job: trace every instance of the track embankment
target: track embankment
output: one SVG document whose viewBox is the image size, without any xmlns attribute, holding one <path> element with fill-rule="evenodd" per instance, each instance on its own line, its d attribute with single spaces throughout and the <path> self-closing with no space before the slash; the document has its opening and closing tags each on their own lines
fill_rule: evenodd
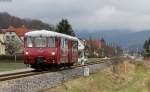
<svg viewBox="0 0 150 92">
<path fill-rule="evenodd" d="M 105 68 L 111 65 L 112 65 L 112 61 L 107 60 L 109 61 L 101 63 L 94 64 L 90 64 L 85 66 L 77 67 L 71 69 L 61 70 L 62 71 L 49 72 L 36 75 L 23 77 L 21 78 L 17 78 L 9 80 L 1 81 L 0 84 L 0 92 L 37 92 L 37 91 L 49 88 L 54 87 L 58 85 L 60 85 L 65 81 L 69 80 L 82 76 L 84 76 L 85 73 L 84 72 L 85 68 L 89 68 L 89 72 L 90 74 L 93 73 L 97 72 L 97 71 Z"/>
</svg>

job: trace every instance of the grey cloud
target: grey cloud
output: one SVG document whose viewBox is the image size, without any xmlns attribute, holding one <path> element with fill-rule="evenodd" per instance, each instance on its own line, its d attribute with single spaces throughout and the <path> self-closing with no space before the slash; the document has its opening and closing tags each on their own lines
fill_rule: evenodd
<svg viewBox="0 0 150 92">
<path fill-rule="evenodd" d="M 74 29 L 88 29 L 92 30 L 105 29 L 129 29 L 134 31 L 138 31 L 146 29 L 150 29 L 149 25 L 150 23 L 150 1 L 148 0 L 12 0 L 12 2 L 8 3 L 6 3 L 0 2 L 0 11 L 5 11 L 17 16 L 24 18 L 40 19 L 51 24 L 55 24 L 60 20 L 63 18 L 68 18 L 69 20 L 72 24 Z"/>
</svg>

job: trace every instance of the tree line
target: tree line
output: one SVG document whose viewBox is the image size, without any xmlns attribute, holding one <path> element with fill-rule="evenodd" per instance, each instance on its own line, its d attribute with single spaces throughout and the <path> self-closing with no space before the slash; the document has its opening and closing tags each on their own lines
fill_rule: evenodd
<svg viewBox="0 0 150 92">
<path fill-rule="evenodd" d="M 149 39 L 145 41 L 144 46 L 144 56 L 150 56 L 150 37 Z"/>
</svg>

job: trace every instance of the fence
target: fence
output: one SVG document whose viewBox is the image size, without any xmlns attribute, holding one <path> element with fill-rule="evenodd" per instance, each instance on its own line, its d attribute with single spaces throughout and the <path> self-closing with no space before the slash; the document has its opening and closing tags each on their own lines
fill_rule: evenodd
<svg viewBox="0 0 150 92">
<path fill-rule="evenodd" d="M 23 60 L 23 55 L 21 54 L 19 55 L 12 55 L 14 56 L 6 55 L 1 55 L 0 57 L 0 61 L 3 60 L 13 60 L 11 61 L 15 60 L 13 61 L 18 60 L 20 60 L 18 61 Z"/>
</svg>

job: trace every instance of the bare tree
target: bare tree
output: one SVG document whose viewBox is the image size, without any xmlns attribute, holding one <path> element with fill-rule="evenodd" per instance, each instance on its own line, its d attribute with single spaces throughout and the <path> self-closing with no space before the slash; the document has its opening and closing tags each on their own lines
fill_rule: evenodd
<svg viewBox="0 0 150 92">
<path fill-rule="evenodd" d="M 14 41 L 10 41 L 6 43 L 6 52 L 11 55 L 15 55 L 16 52 L 20 51 L 21 47 L 22 47 L 22 43 L 17 41 L 18 40 L 12 40 Z"/>
</svg>

